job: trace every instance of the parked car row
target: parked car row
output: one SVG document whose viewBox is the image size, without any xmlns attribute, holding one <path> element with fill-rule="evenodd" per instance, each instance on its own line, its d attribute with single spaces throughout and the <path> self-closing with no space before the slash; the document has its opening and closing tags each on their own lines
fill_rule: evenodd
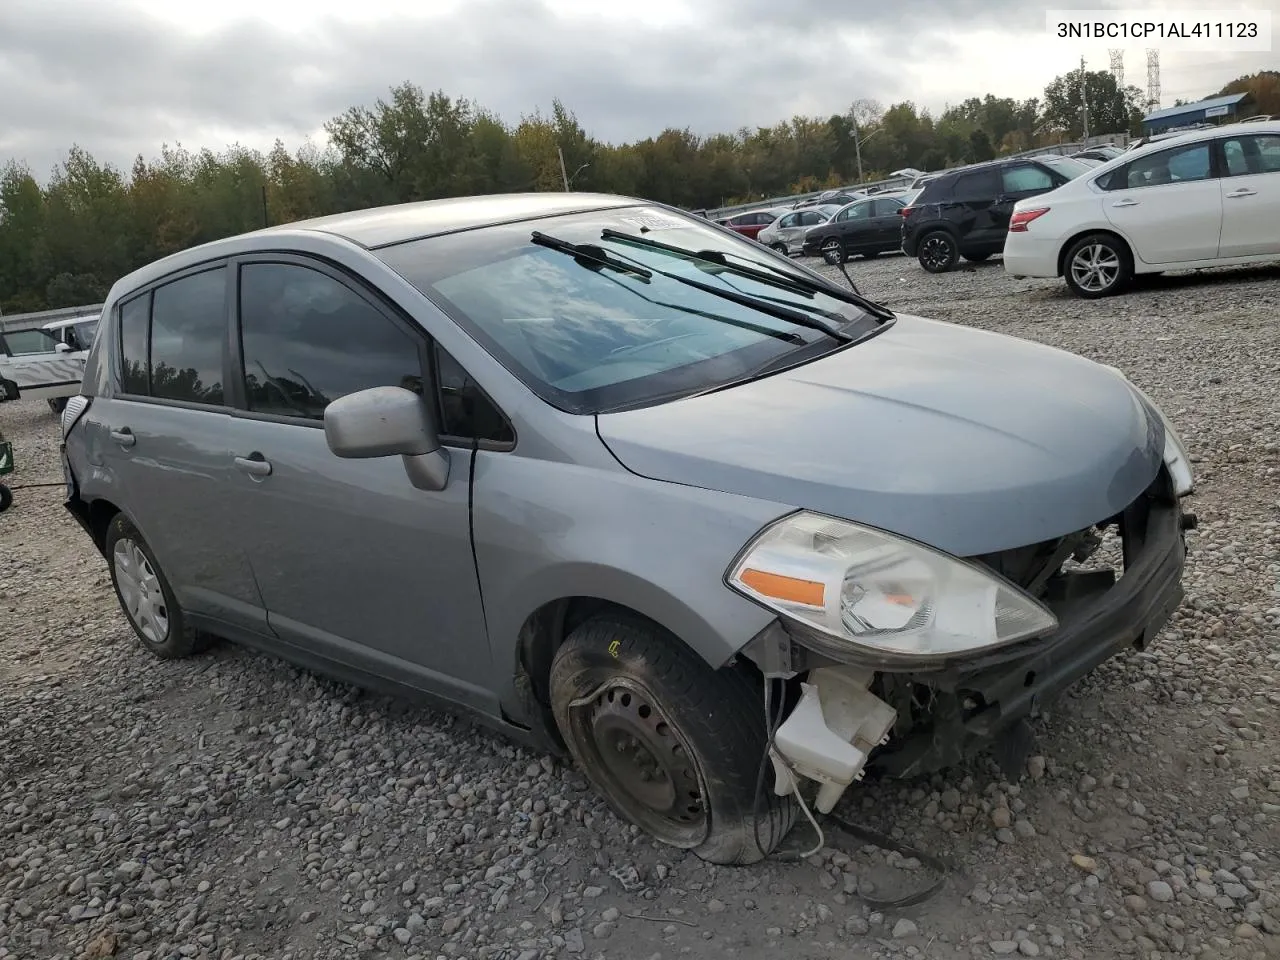
<svg viewBox="0 0 1280 960">
<path fill-rule="evenodd" d="M 0 401 L 20 399 L 45 399 L 55 412 L 61 412 L 70 396 L 78 394 L 88 349 L 92 344 L 99 318 L 96 313 L 52 322 L 40 328 L 14 331 L 0 328 Z"/>
<path fill-rule="evenodd" d="M 1257 262 L 1280 257 L 1280 122 L 1267 120 L 1190 131 L 1134 149 L 1044 194 L 1021 199 L 1014 205 L 1003 250 L 1005 270 L 1012 276 L 1062 277 L 1071 292 L 1090 299 L 1120 292 L 1135 275 Z"/>
</svg>

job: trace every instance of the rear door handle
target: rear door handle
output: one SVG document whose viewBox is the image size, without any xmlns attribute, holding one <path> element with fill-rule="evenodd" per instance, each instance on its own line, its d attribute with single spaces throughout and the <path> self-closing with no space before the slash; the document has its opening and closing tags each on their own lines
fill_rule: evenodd
<svg viewBox="0 0 1280 960">
<path fill-rule="evenodd" d="M 1119 200 L 1113 203 L 1113 207 L 1117 207 L 1117 208 L 1134 206 L 1139 204 L 1139 200 L 1125 199 Z"/>
<path fill-rule="evenodd" d="M 128 426 L 110 431 L 110 437 L 123 447 L 132 447 L 136 442 L 136 437 Z"/>
<path fill-rule="evenodd" d="M 238 469 L 252 477 L 265 477 L 270 475 L 272 471 L 272 464 L 261 454 L 256 452 L 247 457 L 234 457 L 234 463 Z"/>
<path fill-rule="evenodd" d="M 1256 195 L 1256 191 L 1248 188 L 1240 188 L 1225 195 L 1229 198 L 1242 198 Z"/>
</svg>

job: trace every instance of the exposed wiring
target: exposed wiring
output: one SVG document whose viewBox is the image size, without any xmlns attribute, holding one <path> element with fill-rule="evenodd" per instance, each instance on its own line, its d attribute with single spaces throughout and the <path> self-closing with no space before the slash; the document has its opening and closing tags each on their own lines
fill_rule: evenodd
<svg viewBox="0 0 1280 960">
<path fill-rule="evenodd" d="M 925 888 L 900 898 L 880 899 L 859 892 L 852 894 L 868 905 L 878 909 L 897 909 L 921 903 L 941 891 L 953 869 L 951 865 L 942 859 L 895 840 L 884 834 L 859 825 L 831 813 L 821 819 L 828 827 L 886 851 L 917 860 L 937 873 L 935 880 Z M 759 830 L 760 810 L 768 764 L 777 751 L 775 740 L 777 730 L 781 725 L 783 704 L 779 702 L 775 708 L 773 693 L 774 679 L 766 678 L 764 686 L 764 699 L 767 739 L 757 774 L 752 813 L 754 836 L 758 848 L 763 850 Z M 788 763 L 787 768 L 792 777 L 793 791 L 804 813 L 818 836 L 818 845 L 806 853 L 786 852 L 774 855 L 779 859 L 786 860 L 806 859 L 818 853 L 825 846 L 827 835 L 801 796 L 799 788 L 800 779 Z"/>
</svg>

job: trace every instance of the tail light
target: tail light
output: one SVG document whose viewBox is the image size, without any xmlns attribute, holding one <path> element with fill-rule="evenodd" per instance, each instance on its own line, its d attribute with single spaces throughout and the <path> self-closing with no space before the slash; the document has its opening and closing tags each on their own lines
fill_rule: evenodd
<svg viewBox="0 0 1280 960">
<path fill-rule="evenodd" d="M 1046 207 L 1021 211 L 1015 211 L 1012 216 L 1010 222 L 1009 232 L 1027 232 L 1029 223 L 1049 212 L 1050 208 Z"/>
<path fill-rule="evenodd" d="M 82 395 L 69 397 L 61 417 L 62 436 L 65 439 L 74 425 L 89 407 L 91 402 L 89 397 Z"/>
<path fill-rule="evenodd" d="M 907 206 L 899 208 L 899 212 L 900 216 L 905 217 L 909 216 L 910 213 L 914 212 L 915 207 Z"/>
</svg>

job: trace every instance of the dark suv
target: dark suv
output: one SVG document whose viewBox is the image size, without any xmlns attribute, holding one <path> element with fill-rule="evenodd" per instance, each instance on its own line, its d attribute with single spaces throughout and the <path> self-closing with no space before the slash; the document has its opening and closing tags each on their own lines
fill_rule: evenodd
<svg viewBox="0 0 1280 960">
<path fill-rule="evenodd" d="M 902 249 L 907 256 L 916 256 L 924 269 L 933 273 L 945 272 L 953 268 L 961 256 L 970 261 L 981 261 L 1003 249 L 1014 204 L 1019 200 L 1047 192 L 1092 169 L 1088 164 L 1067 157 L 1047 156 L 989 162 L 945 171 L 927 183 L 920 194 L 909 206 L 902 209 Z"/>
</svg>

